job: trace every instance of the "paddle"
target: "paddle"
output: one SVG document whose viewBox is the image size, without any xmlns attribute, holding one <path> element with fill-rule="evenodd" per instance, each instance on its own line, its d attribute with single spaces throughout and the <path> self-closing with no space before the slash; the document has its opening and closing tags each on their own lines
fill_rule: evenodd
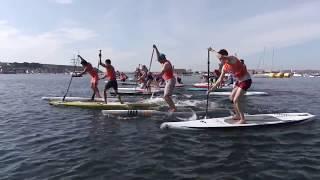
<svg viewBox="0 0 320 180">
<path fill-rule="evenodd" d="M 153 58 L 154 52 L 154 47 L 153 49 L 150 62 L 148 72 L 150 72 Z"/>
<path fill-rule="evenodd" d="M 72 80 L 74 76 L 73 77 L 73 73 L 75 73 L 76 65 L 75 58 L 71 59 L 74 60 L 74 67 L 73 72 L 71 76 L 71 78 L 68 85 L 65 95 L 63 97 L 62 101 L 65 101 L 65 99 L 68 93 Z"/>
<path fill-rule="evenodd" d="M 149 66 L 148 73 L 150 72 L 153 58 L 154 52 L 154 48 L 153 48 L 151 57 Z M 153 98 L 154 94 L 154 92 L 153 92 L 150 98 L 151 100 Z M 147 74 L 147 76 L 148 76 L 148 75 Z M 150 86 L 150 88 L 151 88 L 151 87 Z"/>
<path fill-rule="evenodd" d="M 101 54 L 101 50 L 99 50 L 99 56 L 98 69 L 98 74 L 99 72 L 99 67 L 101 60 L 102 55 Z"/>
<path fill-rule="evenodd" d="M 206 102 L 206 109 L 205 120 L 207 117 L 208 111 L 209 101 L 209 97 L 210 83 L 210 77 L 209 79 L 210 75 L 210 49 L 208 49 L 208 63 L 207 61 L 208 65 L 207 68 L 208 68 L 207 70 L 208 76 L 207 80 L 208 90 Z"/>
</svg>

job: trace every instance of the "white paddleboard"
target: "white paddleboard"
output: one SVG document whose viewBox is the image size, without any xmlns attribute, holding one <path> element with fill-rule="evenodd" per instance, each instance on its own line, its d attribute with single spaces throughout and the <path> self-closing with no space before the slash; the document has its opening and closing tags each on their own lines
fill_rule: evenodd
<svg viewBox="0 0 320 180">
<path fill-rule="evenodd" d="M 204 119 L 192 121 L 174 122 L 166 122 L 161 124 L 160 128 L 163 129 L 197 129 L 220 128 L 236 128 L 243 127 L 264 126 L 277 125 L 281 124 L 294 123 L 300 122 L 311 119 L 316 116 L 308 113 L 280 113 L 278 114 L 267 114 L 245 115 L 246 123 L 244 124 L 236 124 L 237 121 L 233 120 L 231 116 L 218 118 Z"/>
<path fill-rule="evenodd" d="M 246 96 L 250 96 L 261 95 L 267 95 L 269 94 L 265 92 L 249 91 L 245 93 Z M 231 94 L 231 92 L 227 91 L 229 92 L 210 92 L 210 95 L 223 96 L 230 96 Z"/>
<path fill-rule="evenodd" d="M 136 87 L 130 88 L 120 87 L 119 89 L 118 87 L 118 92 L 134 92 L 132 93 L 139 92 L 147 92 L 147 89 L 143 89 L 139 87 L 134 88 Z M 159 89 L 151 88 L 151 92 L 160 92 L 163 90 Z"/>
<path fill-rule="evenodd" d="M 135 82 L 128 82 L 124 81 L 126 82 L 120 81 L 118 81 L 118 84 L 125 85 L 135 85 L 139 84 Z"/>
<path fill-rule="evenodd" d="M 176 88 L 180 87 L 184 87 L 184 84 L 182 84 L 176 83 L 175 86 Z M 165 87 L 165 85 L 161 85 L 158 87 L 163 88 Z"/>
<path fill-rule="evenodd" d="M 193 87 L 196 88 L 203 88 L 207 89 L 208 88 L 208 83 L 207 82 L 205 83 L 197 83 L 193 84 Z M 221 87 L 217 88 L 219 89 L 228 90 L 232 90 L 233 89 L 233 85 L 231 84 L 229 85 L 225 85 Z M 213 84 L 211 83 L 209 85 L 210 86 Z"/>
</svg>

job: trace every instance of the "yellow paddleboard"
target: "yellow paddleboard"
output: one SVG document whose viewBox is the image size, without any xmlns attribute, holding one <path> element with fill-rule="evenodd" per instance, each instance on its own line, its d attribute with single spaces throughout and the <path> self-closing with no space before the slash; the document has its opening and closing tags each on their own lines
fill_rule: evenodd
<svg viewBox="0 0 320 180">
<path fill-rule="evenodd" d="M 51 105 L 58 106 L 64 106 L 75 107 L 91 109 L 108 110 L 133 110 L 137 109 L 142 110 L 154 109 L 154 108 L 159 106 L 159 105 L 151 103 L 126 103 L 122 104 L 118 102 L 110 102 L 106 104 L 103 102 L 96 102 L 74 101 L 70 102 L 66 101 L 49 101 L 50 106 Z"/>
</svg>

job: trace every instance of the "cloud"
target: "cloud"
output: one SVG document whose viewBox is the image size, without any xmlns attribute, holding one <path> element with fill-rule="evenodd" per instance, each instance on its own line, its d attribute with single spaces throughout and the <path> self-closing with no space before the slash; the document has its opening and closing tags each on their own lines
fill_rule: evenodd
<svg viewBox="0 0 320 180">
<path fill-rule="evenodd" d="M 31 35 L 20 31 L 16 28 L 10 25 L 6 21 L 1 21 L 0 26 L 0 47 L 1 61 L 40 61 L 44 63 L 63 64 L 68 64 L 63 60 L 67 57 L 70 57 L 74 51 L 73 44 L 78 42 L 90 40 L 94 38 L 97 34 L 92 30 L 79 27 L 62 28 L 51 31 L 45 32 L 39 34 Z"/>
<path fill-rule="evenodd" d="M 320 39 L 320 24 L 318 20 L 320 13 L 317 9 L 320 5 L 319 1 L 305 4 L 296 6 L 292 6 L 288 8 L 257 15 L 256 16 L 243 19 L 238 22 L 227 24 L 221 27 L 222 31 L 217 31 L 215 38 L 221 47 L 229 47 L 234 50 L 238 49 L 243 54 L 248 55 L 263 51 L 263 46 L 281 48 L 288 47 L 304 43 L 316 39 Z M 224 37 L 221 41 L 219 37 Z"/>
<path fill-rule="evenodd" d="M 55 0 L 53 1 L 59 4 L 72 4 L 73 2 L 73 0 Z"/>
<path fill-rule="evenodd" d="M 320 25 L 319 21 L 320 13 L 317 8 L 320 7 L 320 1 L 308 1 L 292 5 L 286 6 L 283 8 L 272 8 L 268 11 L 262 12 L 257 10 L 255 14 L 245 15 L 239 11 L 246 11 L 246 8 L 234 9 L 233 13 L 240 15 L 235 19 L 231 19 L 232 15 L 223 17 L 228 19 L 218 20 L 215 17 L 220 15 L 215 13 L 208 15 L 206 12 L 211 10 L 202 6 L 198 7 L 194 6 L 193 11 L 187 11 L 190 13 L 184 13 L 179 9 L 173 9 L 166 12 L 167 16 L 158 18 L 156 28 L 152 32 L 153 39 L 157 39 L 161 46 L 167 49 L 177 67 L 188 67 L 191 63 L 193 69 L 205 69 L 205 62 L 206 56 L 205 47 L 212 46 L 217 49 L 224 48 L 229 50 L 231 54 L 236 53 L 242 57 L 253 56 L 263 52 L 264 47 L 275 48 L 281 51 L 282 49 L 304 44 L 312 41 L 320 39 Z M 255 66 L 257 62 L 249 61 L 248 62 Z M 165 30 L 160 26 L 165 23 Z M 188 9 L 185 6 L 180 9 Z M 288 55 L 287 60 L 292 57 Z M 147 23 L 145 25 L 147 30 Z"/>
<path fill-rule="evenodd" d="M 93 11 L 89 14 L 79 14 L 69 13 L 69 10 L 77 12 L 81 5 L 68 10 L 67 14 L 57 17 L 58 27 L 46 32 L 34 34 L 28 34 L 11 25 L 6 21 L 0 20 L 0 48 L 1 57 L 14 58 L 33 58 L 50 62 L 66 64 L 62 59 L 72 56 L 73 51 L 80 50 L 81 54 L 93 60 L 97 58 L 97 52 L 101 48 L 106 56 L 112 59 L 115 66 L 125 70 L 131 70 L 138 64 L 149 63 L 153 43 L 157 44 L 160 51 L 164 52 L 173 62 L 176 68 L 206 69 L 206 47 L 211 46 L 218 49 L 227 48 L 232 55 L 236 52 L 242 57 L 255 56 L 263 51 L 264 47 L 277 49 L 277 51 L 306 43 L 320 38 L 320 25 L 319 21 L 320 13 L 317 9 L 320 5 L 320 1 L 308 1 L 296 3 L 289 3 L 285 6 L 281 6 L 271 3 L 269 8 L 263 8 L 257 5 L 247 6 L 240 3 L 233 3 L 227 6 L 218 2 L 215 4 L 210 1 L 178 1 L 121 1 L 110 1 L 103 11 Z M 75 1 L 67 0 L 63 1 L 49 0 L 58 3 L 74 3 Z M 105 2 L 96 3 L 99 7 L 92 6 L 93 9 L 103 7 Z M 156 62 L 154 68 L 161 67 Z M 236 5 L 240 7 L 235 9 Z M 136 6 L 140 8 L 131 8 Z"/>
</svg>

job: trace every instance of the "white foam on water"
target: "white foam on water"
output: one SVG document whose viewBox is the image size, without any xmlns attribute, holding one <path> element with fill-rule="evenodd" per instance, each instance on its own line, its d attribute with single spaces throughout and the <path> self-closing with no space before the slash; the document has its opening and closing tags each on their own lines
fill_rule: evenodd
<svg viewBox="0 0 320 180">
<path fill-rule="evenodd" d="M 161 104 L 166 103 L 163 98 L 159 97 L 155 97 L 157 98 L 145 99 L 141 101 L 144 103 L 148 103 Z"/>
<path fill-rule="evenodd" d="M 213 102 L 209 102 L 209 108 L 218 108 L 219 106 L 217 103 Z M 206 104 L 206 101 L 205 102 Z"/>
<path fill-rule="evenodd" d="M 180 101 L 176 102 L 176 105 L 179 106 L 198 106 L 204 103 L 204 101 L 202 100 L 178 100 Z"/>
<path fill-rule="evenodd" d="M 185 121 L 197 120 L 197 118 L 198 118 L 196 113 L 191 109 L 192 115 L 192 116 L 186 118 L 178 117 L 179 116 L 175 117 L 180 120 Z"/>
</svg>

